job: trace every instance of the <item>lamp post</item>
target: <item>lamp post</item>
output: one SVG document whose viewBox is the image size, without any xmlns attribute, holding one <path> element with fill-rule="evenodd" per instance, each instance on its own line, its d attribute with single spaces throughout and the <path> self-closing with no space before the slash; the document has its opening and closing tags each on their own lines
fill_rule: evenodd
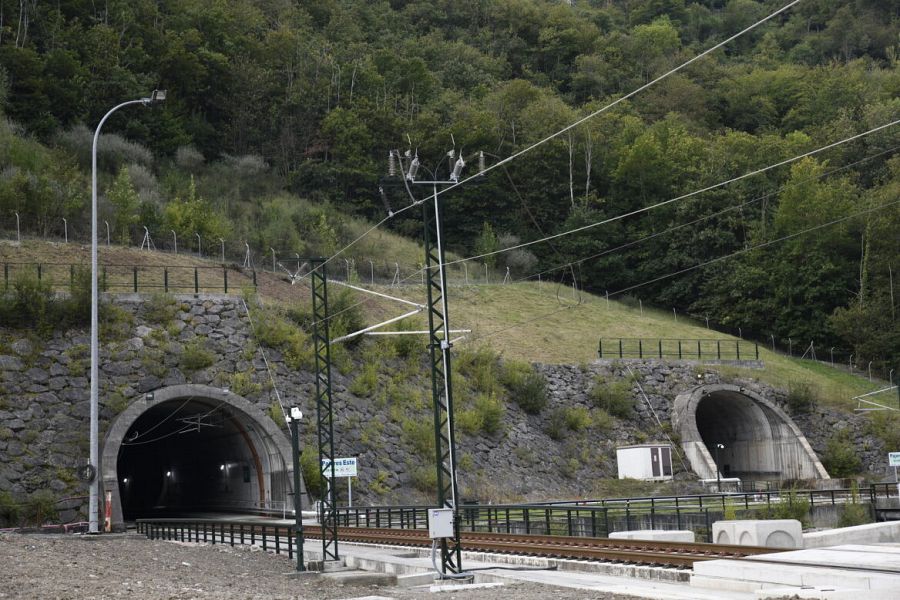
<svg viewBox="0 0 900 600">
<path fill-rule="evenodd" d="M 303 554 L 304 536 L 302 518 L 302 509 L 300 497 L 300 471 L 299 448 L 299 434 L 298 429 L 299 423 L 302 418 L 302 413 L 298 407 L 291 407 L 286 419 L 291 431 L 293 471 L 294 499 L 293 497 L 295 520 L 296 552 L 297 560 L 296 571 L 301 572 L 306 571 Z"/>
<path fill-rule="evenodd" d="M 724 449 L 725 445 L 720 443 L 716 443 L 715 448 L 715 460 L 716 466 L 717 486 L 718 492 L 721 493 L 721 477 L 719 463 L 719 453 L 720 449 Z"/>
<path fill-rule="evenodd" d="M 166 94 L 165 90 L 154 90 L 149 97 L 122 103 L 109 110 L 100 121 L 94 133 L 92 147 L 92 209 L 91 232 L 91 359 L 90 392 L 90 465 L 94 467 L 94 477 L 90 483 L 89 504 L 89 533 L 94 534 L 99 533 L 99 520 L 98 509 L 100 490 L 100 481 L 96 471 L 99 459 L 98 420 L 99 410 L 98 403 L 99 389 L 98 385 L 99 359 L 98 296 L 98 255 L 97 232 L 98 227 L 97 176 L 97 148 L 100 132 L 105 121 L 118 109 L 133 104 L 142 104 L 146 106 L 165 100 Z"/>
</svg>

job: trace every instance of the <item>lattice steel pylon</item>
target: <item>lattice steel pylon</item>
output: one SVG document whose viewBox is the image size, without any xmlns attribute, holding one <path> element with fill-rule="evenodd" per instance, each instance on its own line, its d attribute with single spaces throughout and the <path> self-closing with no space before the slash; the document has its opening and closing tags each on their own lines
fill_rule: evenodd
<svg viewBox="0 0 900 600">
<path fill-rule="evenodd" d="M 438 504 L 441 508 L 451 508 L 454 512 L 454 537 L 440 539 L 442 573 L 461 573 L 461 551 L 457 505 L 455 438 L 453 423 L 453 413 L 449 331 L 446 289 L 445 260 L 442 243 L 441 212 L 435 184 L 433 205 L 423 202 L 424 239 L 426 254 L 426 279 L 429 329 L 429 340 L 436 449 Z"/>
<path fill-rule="evenodd" d="M 321 489 L 326 490 L 320 503 L 319 518 L 322 530 L 323 561 L 339 560 L 338 544 L 336 494 L 335 486 L 328 484 L 334 481 L 334 442 L 328 304 L 327 295 L 327 278 L 325 258 L 311 260 L 312 270 L 310 274 L 313 310 L 313 333 L 315 360 L 315 386 L 317 417 L 317 428 Z M 330 478 L 326 477 L 326 471 L 330 469 Z"/>
</svg>

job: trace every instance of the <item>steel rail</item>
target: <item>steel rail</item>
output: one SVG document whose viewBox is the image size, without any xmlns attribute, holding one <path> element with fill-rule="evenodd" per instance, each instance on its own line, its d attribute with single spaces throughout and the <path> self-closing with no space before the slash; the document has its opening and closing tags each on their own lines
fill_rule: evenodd
<svg viewBox="0 0 900 600">
<path fill-rule="evenodd" d="M 461 532 L 461 541 L 465 550 L 564 559 L 574 559 L 689 568 L 696 562 L 725 558 L 736 558 L 785 551 L 777 548 L 699 543 L 683 543 L 666 541 L 616 540 L 600 538 L 470 532 Z M 293 525 L 227 519 L 177 519 L 141 519 L 137 521 L 138 530 L 155 539 L 178 539 L 190 541 L 199 541 L 226 544 L 259 543 L 278 552 L 283 548 L 291 555 Z M 426 530 L 340 527 L 337 534 L 341 541 L 407 547 L 430 548 L 433 543 Z M 304 537 L 322 539 L 321 526 L 305 526 Z"/>
</svg>

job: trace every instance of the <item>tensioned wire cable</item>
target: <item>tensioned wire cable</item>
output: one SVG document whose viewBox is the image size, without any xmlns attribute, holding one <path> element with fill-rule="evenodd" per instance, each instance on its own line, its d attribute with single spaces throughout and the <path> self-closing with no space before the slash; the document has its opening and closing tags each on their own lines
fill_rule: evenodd
<svg viewBox="0 0 900 600">
<path fill-rule="evenodd" d="M 479 259 L 526 247 L 584 231 L 592 228 L 646 212 L 713 190 L 797 161 L 888 128 L 900 123 L 899 119 L 844 139 L 779 162 L 738 176 L 661 202 L 576 228 L 499 250 L 452 261 L 445 263 L 446 266 Z"/>
<path fill-rule="evenodd" d="M 625 243 L 616 247 L 607 249 L 588 256 L 572 260 L 560 265 L 546 269 L 542 271 L 518 278 L 516 282 L 526 281 L 555 271 L 568 269 L 573 264 L 580 264 L 589 260 L 617 252 L 641 243 L 722 215 L 732 211 L 740 210 L 750 205 L 772 197 L 788 189 L 830 176 L 876 158 L 896 151 L 900 146 L 895 146 L 875 154 L 809 178 L 781 186 L 771 192 L 734 206 L 729 207 L 694 220 L 671 227 L 665 230 L 648 235 Z"/>
<path fill-rule="evenodd" d="M 733 257 L 766 247 L 816 231 L 851 219 L 866 214 L 874 212 L 900 204 L 900 199 L 874 207 L 871 207 L 812 227 L 727 254 L 692 266 L 677 270 L 631 286 L 609 293 L 609 296 L 618 295 L 666 279 L 712 264 L 720 262 Z M 465 340 L 471 342 L 490 337 L 527 324 L 545 319 L 561 311 L 576 308 L 576 304 L 551 311 L 519 323 L 507 326 L 482 334 L 474 336 L 467 336 Z"/>
<path fill-rule="evenodd" d="M 185 427 L 153 439 L 139 442 L 124 442 L 120 445 L 124 446 L 129 445 L 144 445 L 160 441 L 174 435 L 188 432 L 196 427 L 193 425 L 186 425 Z M 205 413 L 201 413 L 195 416 L 199 419 L 210 415 L 218 410 L 227 403 L 221 401 L 220 403 Z"/>
<path fill-rule="evenodd" d="M 641 86 L 582 118 L 494 164 L 477 174 L 469 176 L 430 195 L 430 199 L 438 196 L 483 175 L 524 155 L 588 121 L 647 89 L 742 36 L 798 4 L 802 0 L 794 0 L 784 6 L 733 35 Z M 324 261 L 321 265 L 328 264 L 392 218 L 419 204 L 424 200 L 419 200 L 390 214 L 364 232 Z"/>
</svg>

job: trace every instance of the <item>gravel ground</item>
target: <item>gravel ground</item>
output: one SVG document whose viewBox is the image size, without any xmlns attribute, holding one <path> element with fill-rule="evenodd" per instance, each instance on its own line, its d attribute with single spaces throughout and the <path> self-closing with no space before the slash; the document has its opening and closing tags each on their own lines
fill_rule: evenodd
<svg viewBox="0 0 900 600">
<path fill-rule="evenodd" d="M 376 596 L 401 600 L 433 596 L 427 590 L 411 588 L 345 586 L 319 576 L 297 579 L 286 578 L 293 565 L 287 558 L 244 547 L 212 546 L 148 540 L 134 535 L 121 535 L 86 538 L 72 535 L 34 535 L 0 534 L 0 599 L 92 599 L 130 597 L 149 600 L 170 599 L 347 599 Z M 443 593 L 434 597 L 439 600 L 556 600 L 633 600 L 625 596 L 523 583 L 490 589 Z"/>
</svg>

